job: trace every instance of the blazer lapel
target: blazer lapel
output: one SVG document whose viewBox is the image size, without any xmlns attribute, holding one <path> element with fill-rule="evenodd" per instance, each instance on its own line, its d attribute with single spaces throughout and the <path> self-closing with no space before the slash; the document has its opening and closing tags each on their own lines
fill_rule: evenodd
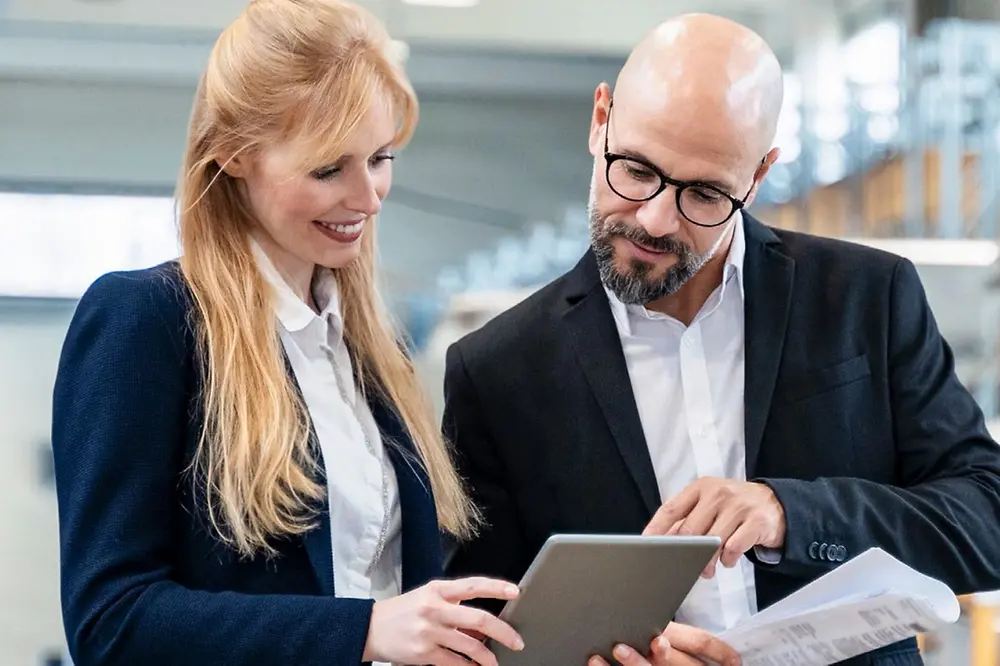
<svg viewBox="0 0 1000 666">
<path fill-rule="evenodd" d="M 398 416 L 380 400 L 369 398 L 369 405 L 383 438 L 385 449 L 396 473 L 402 524 L 402 591 L 405 592 L 443 575 L 443 548 L 438 527 L 436 509 L 433 499 L 430 482 L 412 442 Z"/>
<path fill-rule="evenodd" d="M 329 505 L 325 495 L 316 517 L 316 526 L 303 535 L 304 546 L 313 569 L 322 595 L 331 596 L 335 595 L 335 590 L 332 549 L 332 538 L 330 524 Z M 321 467 L 323 463 L 321 454 L 316 455 Z M 319 481 L 325 484 L 325 473 Z M 315 434 L 312 439 L 315 443 Z"/>
<path fill-rule="evenodd" d="M 660 507 L 659 491 L 633 392 L 620 339 L 606 294 L 602 287 L 595 258 L 589 250 L 569 277 L 570 288 L 567 294 L 569 308 L 563 315 L 566 331 L 588 383 L 598 403 L 618 449 L 651 515 Z"/>
<path fill-rule="evenodd" d="M 767 421 L 785 339 L 794 277 L 794 260 L 777 250 L 781 242 L 773 232 L 750 216 L 745 214 L 745 227 L 747 243 L 744 267 L 745 287 L 745 426 L 746 472 L 748 480 L 754 477 L 764 429 Z"/>
<path fill-rule="evenodd" d="M 368 404 L 383 440 L 386 451 L 396 473 L 402 522 L 402 586 L 404 592 L 443 574 L 443 549 L 438 528 L 437 517 L 428 479 L 405 429 L 393 410 L 388 409 L 381 400 L 370 398 Z M 302 536 L 305 549 L 322 595 L 335 596 L 335 581 L 333 565 L 332 542 L 328 500 L 326 494 L 317 509 L 316 526 Z M 315 430 L 310 428 L 310 443 L 318 466 L 317 481 L 325 485 L 325 464 Z M 287 370 L 296 390 L 301 396 L 301 390 L 286 354 L 285 361 Z"/>
<path fill-rule="evenodd" d="M 316 526 L 302 536 L 304 546 L 322 595 L 335 596 L 335 581 L 333 565 L 332 540 L 326 482 L 325 465 L 317 435 L 314 428 L 310 425 L 310 447 L 317 465 L 316 482 L 324 486 L 324 492 L 316 507 Z M 282 350 L 287 373 L 301 400 L 302 392 L 287 354 Z"/>
</svg>

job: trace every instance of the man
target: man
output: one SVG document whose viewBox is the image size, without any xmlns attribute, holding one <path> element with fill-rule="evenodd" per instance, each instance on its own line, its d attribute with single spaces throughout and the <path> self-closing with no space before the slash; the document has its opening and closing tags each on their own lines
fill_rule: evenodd
<svg viewBox="0 0 1000 666">
<path fill-rule="evenodd" d="M 634 50 L 612 90 L 604 83 L 596 90 L 589 144 L 595 160 L 590 200 L 592 248 L 572 271 L 448 349 L 444 424 L 486 523 L 477 539 L 458 549 L 449 574 L 487 574 L 517 581 L 551 533 L 711 534 L 722 538 L 721 565 L 710 565 L 664 634 L 669 647 L 653 652 L 653 664 L 738 663 L 735 653 L 713 636 L 871 547 L 879 547 L 961 593 L 1000 587 L 1000 448 L 988 437 L 980 410 L 954 376 L 952 352 L 941 338 L 911 262 L 858 245 L 767 228 L 745 212 L 779 152 L 771 148 L 782 98 L 782 73 L 776 58 L 757 34 L 721 18 L 693 14 L 662 24 Z M 847 663 L 921 664 L 915 641 L 909 640 Z M 650 646 L 633 646 L 620 663 L 645 665 Z"/>
</svg>

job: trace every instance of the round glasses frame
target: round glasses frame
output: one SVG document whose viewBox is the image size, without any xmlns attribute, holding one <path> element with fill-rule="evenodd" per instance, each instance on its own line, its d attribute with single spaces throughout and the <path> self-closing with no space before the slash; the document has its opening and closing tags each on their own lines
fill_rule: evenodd
<svg viewBox="0 0 1000 666">
<path fill-rule="evenodd" d="M 712 185 L 699 182 L 687 182 L 673 179 L 665 175 L 658 167 L 644 159 L 634 156 L 614 153 L 609 150 L 608 138 L 613 100 L 609 104 L 607 122 L 605 126 L 605 138 L 604 155 L 606 163 L 605 176 L 608 185 L 616 195 L 626 200 L 634 202 L 644 202 L 652 200 L 658 196 L 669 186 L 675 187 L 675 196 L 677 209 L 686 220 L 697 226 L 709 228 L 721 226 L 730 220 L 735 212 L 745 207 L 746 201 L 753 189 L 754 184 L 742 199 L 738 199 L 726 192 Z M 619 161 L 627 161 L 641 165 L 659 178 L 661 184 L 649 195 L 641 198 L 637 198 L 625 195 L 618 191 L 612 183 L 611 174 L 612 166 Z M 712 223 L 700 222 L 689 217 L 684 211 L 682 203 L 682 196 L 685 191 L 694 188 L 713 191 L 729 201 L 731 205 L 730 212 L 720 221 Z"/>
</svg>

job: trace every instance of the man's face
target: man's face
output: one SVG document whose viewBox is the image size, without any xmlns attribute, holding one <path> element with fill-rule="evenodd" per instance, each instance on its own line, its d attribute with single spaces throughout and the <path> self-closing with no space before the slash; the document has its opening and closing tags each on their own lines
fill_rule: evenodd
<svg viewBox="0 0 1000 666">
<path fill-rule="evenodd" d="M 612 213 L 602 213 L 596 202 L 596 194 L 604 175 L 595 170 L 591 186 L 588 210 L 591 246 L 598 263 L 602 281 L 623 303 L 644 305 L 676 292 L 707 263 L 727 236 L 727 232 L 739 215 L 734 215 L 729 222 L 717 229 L 715 242 L 707 251 L 699 252 L 675 234 L 653 237 L 643 225 L 612 218 Z"/>
<path fill-rule="evenodd" d="M 733 200 L 753 199 L 752 185 L 763 175 L 760 160 L 718 109 L 686 109 L 664 115 L 662 99 L 657 105 L 638 101 L 616 102 L 610 115 L 609 100 L 602 100 L 599 88 L 590 141 L 595 160 L 588 207 L 591 241 L 604 284 L 625 303 L 644 305 L 674 293 L 703 268 L 729 236 L 732 226 L 740 221 L 739 211 Z M 704 184 L 704 188 L 687 188 L 678 205 L 678 188 L 672 184 L 648 201 L 633 201 L 623 195 L 640 198 L 660 187 L 660 173 L 676 182 Z M 609 183 L 605 144 L 609 153 L 634 157 L 635 161 L 614 162 Z"/>
</svg>

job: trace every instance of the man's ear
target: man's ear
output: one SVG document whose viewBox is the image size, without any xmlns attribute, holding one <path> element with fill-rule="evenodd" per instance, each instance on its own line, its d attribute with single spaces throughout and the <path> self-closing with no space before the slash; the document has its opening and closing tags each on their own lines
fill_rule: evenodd
<svg viewBox="0 0 1000 666">
<path fill-rule="evenodd" d="M 776 162 L 780 154 L 780 149 L 775 147 L 765 156 L 757 170 L 754 177 L 754 181 L 751 191 L 746 200 L 746 207 L 749 207 L 755 199 L 759 191 L 760 186 L 763 182 L 770 169 Z"/>
<path fill-rule="evenodd" d="M 591 154 L 596 157 L 603 155 L 604 139 L 611 100 L 611 92 L 609 84 L 605 82 L 599 85 L 595 91 L 588 145 Z"/>
</svg>

